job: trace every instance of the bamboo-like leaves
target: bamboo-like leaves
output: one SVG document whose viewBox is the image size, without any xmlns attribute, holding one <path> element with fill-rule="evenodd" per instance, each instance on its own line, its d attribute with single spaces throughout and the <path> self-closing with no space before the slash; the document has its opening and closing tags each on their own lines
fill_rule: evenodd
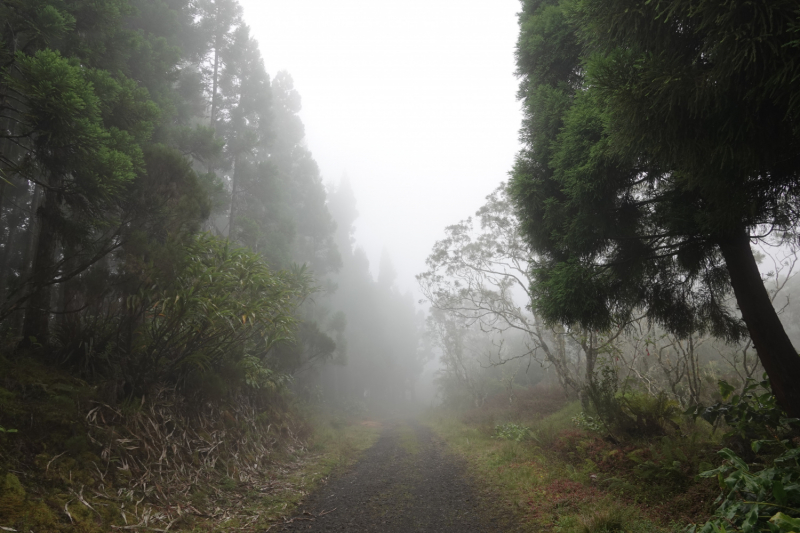
<svg viewBox="0 0 800 533">
<path fill-rule="evenodd" d="M 315 290 L 310 274 L 303 268 L 277 272 L 272 271 L 257 254 L 245 249 L 231 247 L 229 243 L 208 235 L 202 235 L 189 246 L 188 259 L 176 281 L 164 287 L 143 290 L 133 301 L 141 302 L 146 310 L 137 338 L 136 357 L 139 365 L 146 365 L 149 383 L 164 379 L 179 381 L 191 372 L 208 372 L 230 363 L 241 366 L 247 385 L 259 387 L 278 387 L 284 380 L 269 369 L 269 351 L 279 342 L 292 339 L 296 322 L 294 313 L 298 305 Z"/>
</svg>

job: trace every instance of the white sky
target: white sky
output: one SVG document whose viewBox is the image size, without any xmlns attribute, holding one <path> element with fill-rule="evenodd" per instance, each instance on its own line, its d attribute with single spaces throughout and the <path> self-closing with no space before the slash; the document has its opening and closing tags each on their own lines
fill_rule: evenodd
<svg viewBox="0 0 800 533">
<path fill-rule="evenodd" d="M 506 180 L 518 148 L 517 134 L 521 116 L 516 98 L 517 81 L 513 75 L 519 0 L 241 0 L 245 17 L 259 43 L 267 69 L 273 77 L 280 70 L 288 70 L 303 100 L 302 118 L 306 126 L 307 142 L 327 182 L 337 182 L 346 172 L 357 195 L 359 214 L 356 241 L 368 254 L 374 275 L 384 246 L 389 251 L 398 273 L 398 287 L 417 291 L 414 275 L 424 270 L 424 261 L 436 240 L 443 238 L 443 228 L 473 214 L 500 181 Z"/>
</svg>

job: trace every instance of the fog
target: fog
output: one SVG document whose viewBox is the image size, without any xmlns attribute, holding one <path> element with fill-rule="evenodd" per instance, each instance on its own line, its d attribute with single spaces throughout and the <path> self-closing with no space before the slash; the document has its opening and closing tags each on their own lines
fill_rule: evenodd
<svg viewBox="0 0 800 533">
<path fill-rule="evenodd" d="M 0 100 L 17 102 L 0 119 L 0 329 L 11 351 L 42 349 L 85 378 L 109 380 L 109 401 L 150 394 L 155 383 L 169 383 L 187 397 L 219 398 L 241 394 L 264 400 L 267 390 L 288 390 L 317 403 L 412 404 L 418 377 L 436 369 L 436 351 L 431 343 L 417 275 L 427 270 L 426 259 L 451 225 L 474 214 L 507 177 L 517 154 L 521 114 L 515 74 L 518 0 L 485 3 L 397 1 L 122 0 L 126 8 L 98 22 L 100 2 L 85 10 L 63 3 L 64 25 L 48 29 L 22 56 L 0 52 L 29 84 L 20 89 L 0 76 Z M 6 23 L 4 42 L 23 38 L 34 26 L 24 14 Z M 68 148 L 84 135 L 89 123 L 93 132 L 79 151 Z M 97 33 L 71 35 L 74 28 L 97 23 Z M 49 80 L 65 80 L 61 72 L 70 72 L 70 85 L 55 87 Z M 38 142 L 49 138 L 63 153 Z M 48 130 L 55 123 L 73 128 Z"/>
<path fill-rule="evenodd" d="M 273 78 L 280 69 L 289 71 L 302 98 L 301 116 L 306 128 L 306 140 L 326 183 L 337 182 L 347 174 L 358 201 L 355 240 L 365 250 L 375 277 L 382 252 L 388 250 L 398 274 L 397 287 L 418 292 L 414 276 L 424 269 L 424 261 L 434 242 L 442 237 L 444 227 L 472 214 L 510 170 L 519 145 L 520 108 L 516 98 L 517 82 L 514 76 L 514 49 L 517 36 L 518 0 L 467 3 L 454 0 L 369 2 L 364 0 L 325 1 L 243 0 L 244 17 L 259 45 L 267 70 Z"/>
</svg>

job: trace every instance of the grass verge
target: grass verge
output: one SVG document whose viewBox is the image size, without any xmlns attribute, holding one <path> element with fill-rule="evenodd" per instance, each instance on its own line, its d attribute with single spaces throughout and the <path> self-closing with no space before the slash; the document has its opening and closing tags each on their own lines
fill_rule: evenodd
<svg viewBox="0 0 800 533">
<path fill-rule="evenodd" d="M 572 420 L 582 411 L 579 403 L 561 401 L 559 409 L 551 401 L 546 413 L 531 411 L 520 414 L 518 409 L 492 407 L 464 412 L 432 410 L 422 419 L 457 453 L 466 459 L 482 484 L 492 486 L 502 502 L 533 530 L 566 533 L 657 532 L 681 531 L 688 522 L 701 520 L 709 514 L 717 491 L 712 480 L 696 481 L 695 474 L 709 466 L 704 460 L 713 460 L 715 446 L 699 438 L 678 436 L 647 441 L 612 444 L 599 435 L 577 428 Z"/>
<path fill-rule="evenodd" d="M 206 532 L 249 531 L 263 531 L 292 513 L 308 494 L 322 483 L 331 475 L 348 467 L 357 461 L 361 453 L 373 445 L 379 433 L 379 426 L 372 421 L 359 419 L 344 420 L 340 417 L 317 413 L 312 416 L 313 433 L 307 443 L 307 448 L 279 458 L 265 470 L 261 483 L 249 484 L 231 483 L 216 493 L 202 495 L 205 506 L 218 508 L 223 514 L 207 516 L 188 515 L 183 520 L 176 531 Z"/>
</svg>

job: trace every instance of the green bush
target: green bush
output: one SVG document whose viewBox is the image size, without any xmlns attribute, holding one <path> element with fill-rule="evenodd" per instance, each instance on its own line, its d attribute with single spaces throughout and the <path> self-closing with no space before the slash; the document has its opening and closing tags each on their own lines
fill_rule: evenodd
<svg viewBox="0 0 800 533">
<path fill-rule="evenodd" d="M 62 327 L 58 338 L 63 359 L 91 373 L 94 379 L 116 383 L 114 389 L 117 396 L 142 397 L 156 384 L 174 387 L 192 396 L 206 396 L 216 399 L 231 392 L 262 389 L 277 390 L 289 380 L 273 359 L 273 350 L 279 342 L 292 342 L 295 332 L 297 307 L 315 290 L 310 273 L 302 266 L 289 271 L 272 271 L 260 255 L 210 235 L 201 235 L 183 248 L 181 257 L 164 264 L 141 264 L 139 287 L 124 300 L 124 311 L 108 316 L 104 314 L 83 314 L 78 322 Z"/>
<path fill-rule="evenodd" d="M 753 458 L 750 464 L 728 447 L 718 453 L 725 459 L 720 467 L 701 473 L 701 477 L 717 477 L 722 492 L 717 501 L 720 505 L 710 520 L 701 526 L 691 525 L 686 531 L 705 533 L 724 533 L 729 531 L 787 533 L 800 531 L 800 448 L 798 440 L 800 433 L 800 421 L 786 417 L 778 406 L 766 380 L 758 383 L 750 380 L 741 394 L 733 394 L 734 388 L 725 382 L 719 382 L 723 399 L 731 399 L 726 403 L 720 403 L 705 409 L 697 406 L 692 412 L 716 424 L 721 418 L 731 429 L 728 434 L 750 438 Z"/>
<path fill-rule="evenodd" d="M 511 440 L 517 442 L 521 442 L 525 440 L 535 440 L 535 435 L 529 427 L 520 424 L 510 423 L 496 425 L 492 438 L 507 440 Z"/>
<path fill-rule="evenodd" d="M 678 429 L 678 424 L 674 419 L 679 413 L 676 402 L 670 399 L 663 393 L 654 396 L 638 390 L 628 388 L 621 391 L 616 369 L 609 365 L 601 364 L 600 369 L 583 389 L 585 408 L 592 411 L 595 417 L 591 417 L 593 423 L 599 422 L 605 430 L 617 438 L 662 436 L 667 434 L 667 429 Z"/>
<path fill-rule="evenodd" d="M 796 426 L 779 407 L 770 387 L 765 373 L 761 381 L 750 379 L 746 382 L 741 393 L 735 393 L 735 388 L 722 379 L 718 383 L 722 401 L 709 407 L 693 406 L 686 412 L 696 418 L 701 417 L 716 427 L 722 421 L 731 429 L 725 434 L 725 438 L 730 438 L 736 436 L 749 440 L 754 440 L 773 437 L 780 433 L 787 434 L 797 430 Z"/>
<path fill-rule="evenodd" d="M 572 418 L 573 424 L 577 427 L 584 430 L 598 433 L 602 432 L 603 426 L 600 421 L 582 411 L 582 412 Z"/>
<path fill-rule="evenodd" d="M 742 531 L 746 533 L 765 531 L 773 533 L 788 533 L 800 531 L 800 449 L 787 440 L 769 443 L 783 448 L 783 453 L 771 461 L 770 465 L 755 471 L 733 451 L 727 448 L 719 452 L 725 459 L 723 465 L 716 469 L 701 473 L 700 477 L 717 477 L 723 492 L 718 501 L 722 502 L 711 519 L 698 529 L 696 525 L 690 526 L 687 531 L 693 533 L 697 530 L 701 533 L 724 533 L 728 531 Z"/>
</svg>

